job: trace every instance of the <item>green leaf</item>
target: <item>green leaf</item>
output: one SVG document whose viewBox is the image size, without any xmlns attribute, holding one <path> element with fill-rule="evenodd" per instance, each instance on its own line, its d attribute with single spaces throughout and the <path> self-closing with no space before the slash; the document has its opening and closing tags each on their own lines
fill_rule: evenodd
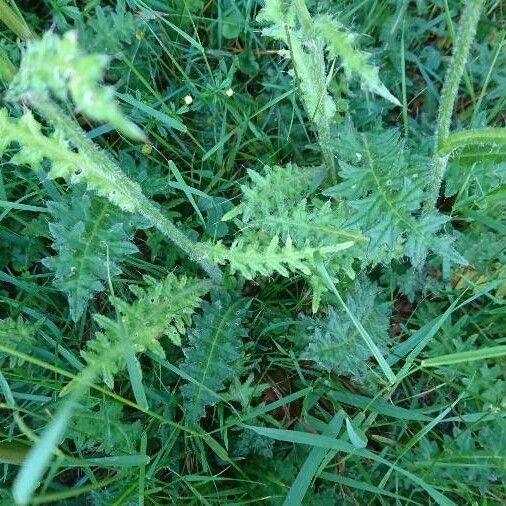
<svg viewBox="0 0 506 506">
<path fill-rule="evenodd" d="M 30 111 L 26 111 L 21 118 L 11 120 L 6 109 L 0 109 L 0 155 L 12 143 L 17 143 L 21 149 L 10 159 L 13 163 L 21 165 L 26 164 L 38 172 L 43 161 L 47 160 L 51 162 L 51 167 L 47 176 L 52 179 L 63 177 L 68 179 L 72 183 L 85 182 L 88 189 L 95 191 L 123 210 L 140 214 L 182 250 L 206 272 L 214 280 L 221 281 L 223 275 L 217 265 L 212 265 L 201 256 L 198 246 L 185 235 L 169 220 L 163 215 L 155 204 L 145 197 L 139 184 L 129 179 L 113 161 L 84 136 L 84 132 L 51 101 L 38 100 L 36 105 L 38 110 L 53 124 L 55 130 L 51 136 L 43 135 L 41 124 L 36 121 Z M 72 145 L 78 149 L 77 153 Z"/>
<path fill-rule="evenodd" d="M 238 69 L 250 77 L 254 77 L 258 74 L 260 70 L 260 66 L 253 52 L 249 49 L 243 51 L 238 58 Z"/>
<path fill-rule="evenodd" d="M 473 147 L 486 148 L 491 151 L 495 149 L 499 150 L 506 145 L 506 128 L 492 128 L 473 129 L 468 129 L 450 134 L 446 139 L 442 140 L 437 152 L 438 156 L 445 156 L 453 154 L 457 150 Z"/>
<path fill-rule="evenodd" d="M 92 120 L 111 124 L 117 129 L 126 135 L 137 140 L 145 140 L 145 136 L 139 127 L 125 117 L 114 99 L 114 90 L 110 87 L 97 84 L 102 78 L 103 72 L 109 61 L 107 56 L 96 54 L 86 55 L 80 51 L 77 42 L 77 32 L 68 32 L 61 38 L 53 32 L 46 32 L 40 40 L 35 40 L 28 43 L 18 73 L 11 82 L 7 95 L 9 100 L 17 100 L 31 94 L 46 98 L 52 95 L 61 100 L 65 100 L 68 93 L 72 98 L 77 110 L 85 114 Z"/>
<path fill-rule="evenodd" d="M 407 255 L 414 266 L 421 265 L 430 251 L 457 264 L 467 264 L 466 260 L 453 248 L 451 237 L 441 233 L 442 226 L 450 219 L 436 211 L 420 215 L 425 196 L 424 189 L 429 161 L 409 153 L 396 130 L 381 130 L 365 133 L 358 133 L 349 123 L 341 132 L 339 141 L 340 175 L 343 181 L 337 185 L 326 190 L 325 194 L 343 199 L 352 210 L 351 215 L 345 225 L 360 228 L 370 239 L 367 252 L 370 262 L 375 263 L 389 257 L 397 258 Z"/>
<path fill-rule="evenodd" d="M 0 155 L 12 143 L 18 143 L 19 151 L 12 156 L 11 162 L 18 165 L 28 165 L 32 170 L 39 171 L 43 160 L 49 160 L 51 164 L 48 176 L 53 179 L 60 178 L 65 178 L 74 183 L 85 182 L 88 188 L 103 196 L 123 210 L 135 212 L 143 196 L 140 186 L 130 180 L 118 170 L 111 170 L 110 165 L 106 168 L 73 149 L 63 131 L 58 129 L 48 136 L 42 132 L 42 126 L 28 109 L 20 118 L 10 119 L 6 109 L 0 109 L 0 131 L 2 135 L 0 142 Z"/>
<path fill-rule="evenodd" d="M 369 55 L 355 48 L 354 45 L 357 35 L 347 31 L 341 23 L 327 15 L 323 15 L 315 18 L 314 23 L 314 28 L 326 42 L 327 50 L 330 58 L 338 58 L 345 72 L 346 78 L 349 80 L 355 76 L 359 78 L 363 88 L 376 94 L 386 99 L 395 105 L 399 106 L 401 105 L 397 98 L 391 94 L 379 78 L 379 69 L 368 62 Z"/>
<path fill-rule="evenodd" d="M 89 300 L 96 294 L 105 290 L 104 283 L 109 275 L 113 278 L 121 274 L 123 261 L 129 255 L 135 254 L 138 250 L 131 240 L 133 236 L 135 221 L 132 217 L 125 214 L 101 197 L 92 199 L 80 188 L 73 190 L 67 201 L 49 203 L 48 208 L 53 220 L 49 225 L 50 234 L 53 240 L 53 249 L 58 253 L 54 256 L 45 258 L 41 262 L 55 274 L 54 285 L 68 296 L 71 317 L 74 322 L 80 318 Z"/>
<path fill-rule="evenodd" d="M 241 14 L 235 7 L 230 14 L 225 15 L 221 21 L 222 25 L 222 36 L 227 39 L 236 39 L 240 34 L 243 30 L 244 26 L 244 20 Z"/>
<path fill-rule="evenodd" d="M 373 355 L 372 351 L 344 309 L 329 307 L 327 311 L 327 316 L 317 319 L 306 318 L 304 321 L 308 329 L 308 339 L 309 343 L 303 357 L 316 362 L 323 369 L 353 378 L 356 382 L 363 383 L 368 378 L 372 365 L 367 362 Z M 346 295 L 346 305 L 349 310 L 360 323 L 365 331 L 371 338 L 382 355 L 388 351 L 391 304 L 380 300 L 380 289 L 375 285 L 366 281 L 358 281 L 353 288 Z"/>
<path fill-rule="evenodd" d="M 333 281 L 330 277 L 322 261 L 319 261 L 317 267 L 322 280 L 329 290 L 333 293 L 358 332 L 364 341 L 390 383 L 390 384 L 394 384 L 396 380 L 396 376 L 395 375 L 376 344 L 373 339 L 342 298 Z"/>
<path fill-rule="evenodd" d="M 26 445 L 18 443 L 10 442 L 2 442 L 0 445 L 0 463 L 5 464 L 21 465 L 25 459 L 28 451 L 30 447 Z"/>
<path fill-rule="evenodd" d="M 93 450 L 130 454 L 135 453 L 136 447 L 141 431 L 141 425 L 138 420 L 132 423 L 123 420 L 124 416 L 122 405 L 117 402 L 103 399 L 98 406 L 91 405 L 86 409 L 81 410 L 70 419 L 67 437 L 73 440 L 77 448 L 82 452 Z M 98 419 L 101 423 L 97 424 Z"/>
<path fill-rule="evenodd" d="M 206 303 L 202 305 L 203 315 L 194 319 L 194 325 L 189 334 L 189 346 L 184 349 L 185 359 L 180 369 L 195 381 L 182 386 L 183 405 L 186 421 L 189 425 L 196 425 L 204 415 L 206 406 L 212 406 L 218 401 L 217 396 L 212 395 L 210 391 L 217 393 L 224 390 L 225 384 L 237 374 L 234 365 L 240 357 L 243 345 L 242 338 L 246 336 L 246 331 L 242 326 L 250 301 L 241 297 L 233 299 L 227 292 L 215 292 L 211 303 Z"/>
<path fill-rule="evenodd" d="M 205 246 L 205 256 L 220 265 L 229 262 L 231 273 L 238 272 L 247 279 L 252 279 L 257 275 L 269 276 L 275 273 L 288 277 L 290 272 L 299 272 L 309 276 L 315 265 L 315 254 L 323 257 L 332 256 L 353 246 L 354 241 L 347 241 L 331 246 L 314 247 L 307 245 L 299 248 L 295 248 L 289 235 L 284 245 L 279 245 L 279 238 L 275 235 L 266 248 L 257 243 L 247 242 L 242 238 L 235 241 L 230 248 L 226 248 L 222 243 L 213 244 L 209 243 Z"/>
<path fill-rule="evenodd" d="M 397 472 L 405 476 L 411 481 L 415 483 L 425 490 L 440 506 L 456 506 L 456 504 L 428 483 L 414 474 L 394 464 L 390 464 L 387 460 L 373 452 L 363 449 L 359 449 L 348 443 L 339 439 L 337 440 L 327 436 L 291 430 L 278 429 L 254 426 L 245 425 L 243 426 L 260 434 L 277 440 L 307 445 L 322 448 L 329 450 L 336 450 L 348 454 L 360 456 L 380 463 L 388 465 Z"/>
<path fill-rule="evenodd" d="M 45 470 L 53 455 L 53 451 L 64 435 L 68 421 L 73 411 L 73 403 L 69 399 L 58 412 L 54 418 L 42 433 L 39 440 L 36 445 L 29 450 L 21 468 L 14 481 L 13 488 L 13 496 L 17 505 L 24 506 L 29 504 L 33 493 L 37 488 Z"/>
<path fill-rule="evenodd" d="M 282 506 L 292 506 L 301 505 L 314 477 L 317 476 L 319 467 L 328 453 L 327 449 L 314 447 L 311 450 L 307 458 L 302 466 L 287 495 Z M 336 413 L 322 433 L 326 437 L 336 438 L 340 432 L 345 414 L 342 410 Z"/>
<path fill-rule="evenodd" d="M 366 448 L 367 444 L 367 439 L 364 435 L 359 433 L 353 426 L 351 421 L 346 417 L 346 427 L 348 435 L 352 444 L 357 448 L 361 449 Z"/>
<path fill-rule="evenodd" d="M 478 360 L 484 360 L 494 358 L 498 358 L 506 355 L 506 346 L 502 345 L 503 346 L 488 347 L 456 353 L 443 355 L 441 356 L 423 360 L 421 364 L 422 367 L 439 367 L 439 366 L 456 364 L 465 362 L 465 363 Z"/>
<path fill-rule="evenodd" d="M 314 245 L 329 245 L 344 241 L 356 241 L 367 242 L 366 238 L 357 231 L 342 226 L 347 217 L 342 208 L 335 206 L 329 201 L 323 202 L 317 198 L 310 198 L 321 181 L 325 173 L 318 167 L 299 167 L 293 163 L 284 166 L 264 167 L 262 173 L 248 169 L 248 174 L 251 181 L 250 185 L 242 185 L 243 198 L 241 204 L 225 215 L 224 220 L 240 214 L 245 227 L 265 232 L 271 237 L 278 235 L 285 241 L 289 235 L 296 246 L 302 246 L 307 242 Z"/>
<path fill-rule="evenodd" d="M 133 285 L 129 288 L 137 298 L 132 304 L 115 297 L 111 298 L 122 320 L 119 322 L 99 314 L 94 315 L 96 321 L 102 330 L 89 342 L 86 350 L 81 351 L 81 355 L 90 363 L 97 362 L 101 364 L 101 373 L 106 384 L 113 389 L 114 375 L 125 367 L 126 361 L 124 354 L 111 355 L 110 349 L 121 350 L 121 332 L 124 331 L 136 355 L 149 350 L 162 357 L 166 355 L 159 341 L 160 337 L 166 336 L 176 345 L 180 345 L 182 336 L 202 298 L 211 287 L 208 281 L 183 277 L 178 278 L 170 273 L 164 280 L 158 282 L 153 278 L 145 276 L 146 288 Z"/>
<path fill-rule="evenodd" d="M 18 9 L 15 10 L 11 8 L 6 0 L 0 0 L 0 17 L 1 21 L 21 39 L 32 39 L 34 35 L 29 27 L 23 18 L 20 14 Z"/>
<path fill-rule="evenodd" d="M 16 319 L 12 318 L 0 319 L 0 342 L 4 345 L 21 352 L 29 354 L 33 352 L 33 348 L 35 344 L 35 334 L 37 327 L 24 320 L 21 316 Z M 18 366 L 22 366 L 25 361 L 21 358 L 11 355 L 9 357 L 9 367 L 13 368 Z M 5 354 L 0 352 L 0 364 L 4 362 Z"/>
</svg>

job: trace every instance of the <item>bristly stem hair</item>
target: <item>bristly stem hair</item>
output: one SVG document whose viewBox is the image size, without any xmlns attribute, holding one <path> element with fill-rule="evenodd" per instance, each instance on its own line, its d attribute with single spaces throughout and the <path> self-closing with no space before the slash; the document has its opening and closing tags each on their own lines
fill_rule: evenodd
<svg viewBox="0 0 506 506">
<path fill-rule="evenodd" d="M 458 34 L 453 53 L 447 72 L 441 96 L 437 122 L 436 131 L 432 178 L 429 184 L 429 194 L 425 208 L 426 212 L 430 212 L 435 208 L 444 176 L 446 171 L 449 155 L 441 155 L 439 151 L 449 136 L 452 116 L 460 82 L 465 69 L 471 45 L 474 39 L 484 0 L 469 0 L 460 19 Z"/>
<path fill-rule="evenodd" d="M 322 41 L 314 36 L 315 29 L 314 24 L 308 9 L 304 0 L 294 0 L 293 4 L 297 13 L 300 22 L 307 36 L 312 36 L 312 42 L 307 49 L 311 57 L 314 68 L 315 88 L 318 94 L 318 98 L 315 110 L 309 110 L 307 111 L 310 116 L 310 120 L 315 123 L 319 142 L 321 147 L 323 160 L 332 181 L 337 182 L 334 156 L 330 148 L 331 142 L 330 132 L 331 128 L 329 118 L 326 117 L 324 109 L 324 101 L 327 94 L 328 80 L 325 56 L 325 47 Z M 297 61 L 293 56 L 292 50 L 292 57 L 294 66 L 294 70 L 297 76 Z"/>
<path fill-rule="evenodd" d="M 50 100 L 45 100 L 39 97 L 31 101 L 32 106 L 57 129 L 63 131 L 65 135 L 79 151 L 104 172 L 104 176 L 118 184 L 122 193 L 127 194 L 129 199 L 134 203 L 134 210 L 143 216 L 165 236 L 169 239 L 203 269 L 214 282 L 221 283 L 222 275 L 220 268 L 215 264 L 205 259 L 199 251 L 199 245 L 189 239 L 154 206 L 152 202 L 142 194 L 133 182 L 121 171 L 107 154 L 96 147 L 92 141 L 85 137 L 79 127 Z"/>
<path fill-rule="evenodd" d="M 50 34 L 42 40 L 39 47 L 34 43 L 31 64 L 23 70 L 23 64 L 17 75 L 21 75 L 16 85 L 24 91 L 20 96 L 15 92 L 11 98 L 15 101 L 24 100 L 54 127 L 55 131 L 59 131 L 78 149 L 80 154 L 85 157 L 95 177 L 109 188 L 113 190 L 105 195 L 111 202 L 132 212 L 139 213 L 189 257 L 199 265 L 214 282 L 220 284 L 222 280 L 222 272 L 218 265 L 204 258 L 201 245 L 190 240 L 171 222 L 159 210 L 142 192 L 139 186 L 127 177 L 112 159 L 85 136 L 79 125 L 66 115 L 48 95 L 46 87 L 51 88 L 51 83 L 44 83 L 42 89 L 30 89 L 33 84 L 30 79 L 40 86 L 40 80 L 31 76 L 41 69 L 35 68 L 39 64 L 44 68 L 44 60 L 41 56 L 45 47 L 57 52 L 63 48 L 74 49 L 74 57 L 77 62 L 82 58 L 77 48 L 74 34 L 70 32 L 61 39 Z M 121 113 L 112 106 L 108 120 L 120 119 L 118 125 L 126 135 L 142 140 L 144 133 L 130 121 L 122 119 Z M 31 32 L 20 30 L 25 22 L 9 10 L 9 19 L 1 19 L 19 36 L 27 40 L 33 39 Z M 15 68 L 0 49 L 0 77 L 12 86 Z M 94 97 L 100 99 L 104 108 L 111 107 L 110 96 L 97 87 Z M 10 8 L 0 0 L 0 14 Z M 90 87 L 97 76 L 91 74 L 86 84 Z M 56 73 L 53 77 L 56 81 L 64 79 Z M 98 65 L 100 60 L 88 60 Z M 82 94 L 82 89 L 76 88 L 77 94 Z M 8 23 L 11 18 L 18 23 Z M 28 49 L 23 58 L 27 59 Z M 122 204 L 118 203 L 120 196 Z M 54 63 L 59 63 L 57 58 Z M 63 85 L 59 81 L 58 86 Z"/>
</svg>

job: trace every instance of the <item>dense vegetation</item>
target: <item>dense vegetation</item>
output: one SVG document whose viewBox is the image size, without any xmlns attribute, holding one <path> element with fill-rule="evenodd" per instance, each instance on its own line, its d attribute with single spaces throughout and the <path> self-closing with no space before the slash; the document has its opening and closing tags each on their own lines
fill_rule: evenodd
<svg viewBox="0 0 506 506">
<path fill-rule="evenodd" d="M 4 463 L 0 504 L 144 505 L 173 504 L 345 504 L 506 504 L 506 225 L 504 212 L 506 192 L 506 7 L 500 0 L 453 0 L 210 0 L 0 0 L 0 365 L 1 419 L 0 462 Z"/>
</svg>

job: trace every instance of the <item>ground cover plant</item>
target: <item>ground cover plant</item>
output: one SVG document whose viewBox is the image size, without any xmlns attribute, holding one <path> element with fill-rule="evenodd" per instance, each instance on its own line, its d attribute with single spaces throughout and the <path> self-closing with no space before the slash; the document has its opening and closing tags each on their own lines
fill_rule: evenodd
<svg viewBox="0 0 506 506">
<path fill-rule="evenodd" d="M 40 2 L 0 0 L 0 294 L 1 504 L 143 505 L 174 504 L 380 504 L 497 505 L 506 503 L 506 269 L 505 265 L 506 127 L 506 7 L 501 1 L 269 0 L 44 0 Z"/>
</svg>

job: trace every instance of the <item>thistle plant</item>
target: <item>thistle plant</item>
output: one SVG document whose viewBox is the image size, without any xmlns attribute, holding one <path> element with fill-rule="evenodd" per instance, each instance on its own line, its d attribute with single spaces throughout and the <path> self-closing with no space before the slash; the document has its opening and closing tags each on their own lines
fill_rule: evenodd
<svg viewBox="0 0 506 506">
<path fill-rule="evenodd" d="M 504 203 L 506 180 L 504 13 L 498 2 L 471 1 L 415 2 L 268 0 L 252 1 L 56 0 L 32 3 L 0 0 L 0 20 L 5 25 L 0 43 L 0 355 L 2 504 L 307 504 L 504 504 L 506 436 L 504 313 L 506 291 Z"/>
<path fill-rule="evenodd" d="M 24 102 L 34 108 L 54 129 L 51 135 L 45 135 L 40 124 L 29 110 L 19 119 L 10 118 L 6 109 L 0 110 L 0 128 L 3 134 L 0 149 L 2 153 L 12 142 L 18 142 L 20 149 L 13 159 L 14 163 L 29 165 L 33 170 L 38 170 L 43 159 L 51 161 L 50 178 L 64 178 L 73 183 L 84 182 L 89 189 L 107 198 L 115 205 L 128 212 L 139 213 L 198 264 L 215 281 L 221 281 L 221 273 L 219 268 L 202 257 L 198 244 L 194 244 L 167 219 L 154 204 L 143 195 L 139 185 L 128 178 L 110 157 L 93 144 L 75 122 L 68 117 L 52 99 L 52 94 L 63 101 L 69 92 L 78 109 L 98 121 L 107 121 L 131 137 L 142 140 L 144 136 L 137 126 L 125 118 L 114 101 L 111 89 L 98 86 L 96 82 L 102 72 L 107 59 L 99 55 L 83 56 L 77 48 L 77 39 L 73 32 L 62 38 L 48 32 L 40 41 L 30 42 L 19 71 L 10 84 L 7 99 Z M 51 63 L 47 67 L 48 57 Z"/>
<path fill-rule="evenodd" d="M 471 0 L 467 4 L 460 21 L 459 30 L 451 61 L 448 68 L 441 96 L 436 130 L 433 174 L 430 186 L 430 195 L 426 207 L 429 211 L 435 207 L 448 162 L 449 155 L 447 142 L 450 135 L 451 119 L 460 83 L 468 57 L 470 48 L 475 36 L 477 27 L 484 1 L 480 0 Z"/>
<path fill-rule="evenodd" d="M 348 31 L 338 20 L 327 15 L 311 17 L 304 0 L 295 0 L 287 2 L 280 0 L 266 0 L 265 5 L 258 15 L 257 20 L 268 27 L 263 30 L 263 34 L 283 42 L 289 48 L 281 50 L 280 54 L 291 61 L 293 77 L 300 92 L 300 97 L 310 121 L 314 123 L 325 164 L 331 176 L 335 179 L 335 162 L 330 147 L 332 143 L 331 128 L 337 108 L 328 89 L 337 60 L 344 71 L 345 79 L 349 81 L 357 76 L 363 88 L 385 98 L 394 104 L 399 105 L 398 101 L 380 81 L 377 68 L 368 62 L 369 56 L 355 47 L 356 34 Z"/>
</svg>

